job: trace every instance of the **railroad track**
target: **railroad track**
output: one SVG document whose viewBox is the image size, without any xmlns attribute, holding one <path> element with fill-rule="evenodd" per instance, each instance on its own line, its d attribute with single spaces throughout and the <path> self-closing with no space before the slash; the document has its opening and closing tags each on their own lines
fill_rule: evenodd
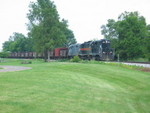
<svg viewBox="0 0 150 113">
<path fill-rule="evenodd" d="M 150 62 L 137 62 L 131 61 L 133 62 L 129 61 L 126 61 L 128 62 L 121 62 L 124 63 L 131 63 L 144 64 L 150 64 Z"/>
<path fill-rule="evenodd" d="M 114 61 L 110 61 L 108 62 L 120 63 L 128 65 L 133 65 L 147 68 L 150 68 L 150 62 L 129 62 L 131 61 L 123 62 L 118 62 Z"/>
<path fill-rule="evenodd" d="M 144 64 L 150 64 L 150 62 L 141 62 L 129 61 L 121 61 L 123 62 L 119 62 L 120 63 L 131 63 Z M 116 61 L 103 61 L 106 62 L 111 62 L 118 63 L 118 62 Z"/>
</svg>

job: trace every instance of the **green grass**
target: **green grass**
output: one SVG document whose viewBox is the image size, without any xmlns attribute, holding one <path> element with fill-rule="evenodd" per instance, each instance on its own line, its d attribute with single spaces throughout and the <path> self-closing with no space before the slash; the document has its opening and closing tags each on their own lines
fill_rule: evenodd
<svg viewBox="0 0 150 113">
<path fill-rule="evenodd" d="M 94 62 L 92 63 L 79 63 L 59 62 L 55 62 L 45 63 L 39 60 L 32 61 L 32 64 L 21 64 L 21 60 L 12 60 L 6 59 L 6 61 L 0 64 L 1 65 L 19 65 L 23 66 L 32 67 L 32 70 L 27 70 L 15 72 L 4 72 L 0 73 L 0 113 L 63 113 L 150 113 L 150 78 L 150 74 L 148 73 L 130 69 L 114 65 Z"/>
</svg>

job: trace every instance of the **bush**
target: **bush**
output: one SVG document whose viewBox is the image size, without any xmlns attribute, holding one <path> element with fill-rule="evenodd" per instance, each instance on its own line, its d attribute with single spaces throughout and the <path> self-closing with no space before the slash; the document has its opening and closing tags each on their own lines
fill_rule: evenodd
<svg viewBox="0 0 150 113">
<path fill-rule="evenodd" d="M 74 62 L 80 62 L 82 60 L 77 56 L 75 56 L 69 61 Z"/>
<path fill-rule="evenodd" d="M 70 60 L 66 59 L 59 59 L 55 61 L 62 62 L 68 62 Z"/>
<path fill-rule="evenodd" d="M 32 64 L 32 61 L 25 60 L 20 63 L 22 64 Z"/>
</svg>

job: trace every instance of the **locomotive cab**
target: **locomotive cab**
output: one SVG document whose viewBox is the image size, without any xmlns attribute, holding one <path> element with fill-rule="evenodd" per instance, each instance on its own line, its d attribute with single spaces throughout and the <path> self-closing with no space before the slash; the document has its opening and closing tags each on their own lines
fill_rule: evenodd
<svg viewBox="0 0 150 113">
<path fill-rule="evenodd" d="M 114 58 L 114 53 L 112 48 L 110 48 L 110 41 L 105 39 L 100 39 L 102 40 L 93 41 L 85 42 L 80 45 L 79 57 L 82 59 L 87 59 L 91 60 L 89 59 L 98 60 L 113 60 Z"/>
<path fill-rule="evenodd" d="M 114 54 L 113 49 L 110 48 L 110 40 L 102 39 L 101 40 L 93 41 L 91 45 L 92 57 L 92 59 L 101 60 L 113 60 L 114 56 L 113 54 L 113 52 Z"/>
<path fill-rule="evenodd" d="M 110 41 L 105 39 L 103 39 L 100 47 L 101 48 L 100 51 L 101 49 L 100 54 L 100 59 L 103 60 L 113 60 L 114 58 L 114 54 L 113 50 L 110 46 Z"/>
<path fill-rule="evenodd" d="M 79 54 L 80 44 L 73 44 L 69 46 L 68 51 L 68 56 L 69 58 L 73 58 L 74 56 L 78 56 Z"/>
</svg>

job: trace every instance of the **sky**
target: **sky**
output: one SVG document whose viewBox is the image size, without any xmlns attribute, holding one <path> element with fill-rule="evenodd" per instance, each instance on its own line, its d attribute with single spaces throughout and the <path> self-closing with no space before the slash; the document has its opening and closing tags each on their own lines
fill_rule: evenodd
<svg viewBox="0 0 150 113">
<path fill-rule="evenodd" d="M 108 19 L 113 19 L 117 20 L 118 16 L 125 11 L 131 12 L 135 11 L 139 11 L 140 15 L 145 17 L 146 19 L 147 24 L 150 24 L 150 13 L 149 15 L 150 9 L 150 0 L 53 0 L 57 8 L 60 18 L 64 18 L 64 19 L 68 20 L 69 27 L 74 33 L 76 39 L 78 43 L 80 43 L 94 39 L 102 39 L 103 37 L 101 34 L 101 26 L 106 24 Z M 29 8 L 28 8 L 30 1 L 37 1 L 35 0 L 2 0 L 0 6 L 0 51 L 2 48 L 2 44 L 6 41 L 8 41 L 9 37 L 13 35 L 13 32 L 17 32 L 22 33 L 25 35 L 28 33 L 26 23 L 28 23 L 27 15 Z"/>
</svg>

